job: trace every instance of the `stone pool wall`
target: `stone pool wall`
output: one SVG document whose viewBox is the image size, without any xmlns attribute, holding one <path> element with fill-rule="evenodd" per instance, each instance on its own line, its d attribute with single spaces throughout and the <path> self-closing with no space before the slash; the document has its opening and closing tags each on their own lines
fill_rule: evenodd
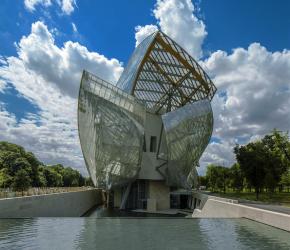
<svg viewBox="0 0 290 250">
<path fill-rule="evenodd" d="M 102 203 L 102 195 L 101 190 L 95 189 L 80 191 L 59 193 L 40 195 L 21 197 L 0 199 L 0 218 L 12 218 L 35 217 L 77 217 L 81 216 L 94 206 Z"/>
<path fill-rule="evenodd" d="M 225 199 L 217 197 L 212 196 L 208 196 L 204 194 L 199 194 L 197 193 L 192 195 L 198 200 L 199 206 L 197 206 L 192 215 L 193 218 L 246 218 L 272 226 L 288 231 L 290 231 L 290 215 L 271 211 L 239 204 L 236 200 Z"/>
</svg>

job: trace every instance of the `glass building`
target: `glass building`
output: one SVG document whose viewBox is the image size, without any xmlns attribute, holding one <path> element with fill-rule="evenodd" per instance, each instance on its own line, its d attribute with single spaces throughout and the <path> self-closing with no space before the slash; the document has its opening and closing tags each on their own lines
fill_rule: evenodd
<svg viewBox="0 0 290 250">
<path fill-rule="evenodd" d="M 95 186 L 110 191 L 110 203 L 115 207 L 137 209 L 146 209 L 150 211 L 167 209 L 171 207 L 190 207 L 191 200 L 186 196 L 192 188 L 198 186 L 196 169 L 202 154 L 209 142 L 213 127 L 213 116 L 211 106 L 211 101 L 217 89 L 209 77 L 196 61 L 181 47 L 169 37 L 160 31 L 153 33 L 143 40 L 135 50 L 116 85 L 112 84 L 84 71 L 82 76 L 79 94 L 78 117 L 79 136 L 86 165 Z"/>
</svg>

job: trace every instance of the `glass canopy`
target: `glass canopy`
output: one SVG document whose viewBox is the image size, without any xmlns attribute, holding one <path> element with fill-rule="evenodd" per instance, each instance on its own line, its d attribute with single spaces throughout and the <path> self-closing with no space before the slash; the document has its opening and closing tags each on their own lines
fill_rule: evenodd
<svg viewBox="0 0 290 250">
<path fill-rule="evenodd" d="M 185 104 L 190 103 L 207 98 L 211 100 L 216 92 L 216 88 L 206 73 L 200 66 L 188 53 L 169 37 L 160 31 L 157 31 L 143 40 L 135 50 L 126 68 L 118 81 L 117 85 L 127 92 L 129 92 L 139 100 L 143 102 L 150 111 L 162 114 L 169 111 L 174 110 L 185 105 Z"/>
</svg>

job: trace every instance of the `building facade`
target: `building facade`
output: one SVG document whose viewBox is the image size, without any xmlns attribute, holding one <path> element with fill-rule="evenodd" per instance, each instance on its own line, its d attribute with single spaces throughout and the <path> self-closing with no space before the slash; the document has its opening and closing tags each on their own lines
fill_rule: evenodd
<svg viewBox="0 0 290 250">
<path fill-rule="evenodd" d="M 111 191 L 110 201 L 113 207 L 136 209 L 146 209 L 151 211 L 190 206 L 190 199 L 179 189 L 190 190 L 198 185 L 196 168 L 202 154 L 209 142 L 213 127 L 213 116 L 211 106 L 211 101 L 216 91 L 216 87 L 202 68 L 188 53 L 169 37 L 159 30 L 143 40 L 135 50 L 116 85 L 112 84 L 84 71 L 82 76 L 79 94 L 78 117 L 79 136 L 86 165 L 95 186 Z"/>
</svg>

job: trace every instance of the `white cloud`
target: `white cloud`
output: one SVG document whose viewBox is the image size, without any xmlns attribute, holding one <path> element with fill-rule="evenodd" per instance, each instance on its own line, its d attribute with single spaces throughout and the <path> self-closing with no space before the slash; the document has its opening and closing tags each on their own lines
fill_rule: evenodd
<svg viewBox="0 0 290 250">
<path fill-rule="evenodd" d="M 6 82 L 4 80 L 0 79 L 0 93 L 4 93 L 4 90 L 6 86 Z"/>
<path fill-rule="evenodd" d="M 75 8 L 76 4 L 75 0 L 62 0 L 61 4 L 61 8 L 64 13 L 68 15 L 70 15 L 74 10 L 74 6 Z"/>
<path fill-rule="evenodd" d="M 155 25 L 146 25 L 144 26 L 139 26 L 135 27 L 135 38 L 136 42 L 135 47 L 137 47 L 147 36 L 151 34 L 157 30 L 158 30 L 158 27 Z"/>
<path fill-rule="evenodd" d="M 202 44 L 207 34 L 205 25 L 202 20 L 199 20 L 194 14 L 195 9 L 194 6 L 190 0 L 157 0 L 153 13 L 161 30 L 171 37 L 192 55 L 194 58 L 199 59 L 202 55 Z M 139 43 L 142 37 L 144 40 L 144 35 L 148 34 L 154 29 L 155 25 L 147 25 L 143 27 L 137 25 L 136 30 L 137 34 L 135 35 L 136 43 Z"/>
<path fill-rule="evenodd" d="M 231 166 L 235 160 L 233 152 L 233 148 L 235 144 L 234 140 L 226 140 L 222 142 L 213 142 L 209 144 L 206 150 L 203 154 L 200 161 L 200 168 L 197 169 L 199 174 L 204 175 L 206 171 L 206 167 L 210 164 L 215 164 L 223 166 Z"/>
<path fill-rule="evenodd" d="M 44 23 L 39 21 L 32 24 L 31 34 L 27 37 L 23 37 L 18 44 L 18 51 L 19 57 L 27 69 L 36 73 L 46 81 L 58 88 L 65 94 L 75 97 L 78 90 L 80 77 L 83 69 L 87 70 L 98 75 L 102 78 L 109 81 L 114 82 L 118 79 L 123 69 L 120 62 L 115 59 L 108 59 L 104 56 L 98 53 L 88 51 L 87 48 L 77 43 L 69 41 L 65 42 L 63 47 L 59 47 L 55 45 L 53 36 Z"/>
<path fill-rule="evenodd" d="M 47 7 L 51 5 L 51 0 L 24 0 L 24 4 L 27 9 L 27 10 L 31 11 L 31 12 L 35 10 L 35 6 L 38 5 L 39 5 Z"/>
<path fill-rule="evenodd" d="M 214 163 L 229 166 L 234 162 L 235 158 L 233 152 L 233 148 L 236 143 L 244 144 L 261 137 L 275 128 L 286 131 L 290 129 L 290 50 L 271 52 L 258 43 L 252 43 L 247 49 L 241 48 L 234 49 L 229 55 L 224 51 L 216 51 L 203 61 L 199 61 L 202 66 L 212 78 L 218 90 L 212 102 L 215 123 L 214 126 L 213 136 L 219 142 L 212 142 L 206 150 L 201 159 L 201 167 L 198 172 L 205 173 L 205 166 L 210 163 Z M 202 56 L 202 45 L 207 34 L 206 28 L 204 23 L 195 16 L 195 8 L 190 0 L 157 0 L 153 13 L 161 30 L 170 36 L 189 52 L 192 56 L 198 59 Z M 156 25 L 146 25 L 145 27 L 137 26 L 135 36 L 137 44 L 153 31 Z"/>
<path fill-rule="evenodd" d="M 205 25 L 202 20 L 199 20 L 194 14 L 195 9 L 193 3 L 189 0 L 157 0 L 155 8 L 153 11 L 154 14 L 162 31 L 167 34 L 183 47 L 193 56 L 198 59 L 202 56 L 202 44 L 207 34 L 206 30 Z"/>
<path fill-rule="evenodd" d="M 76 27 L 75 23 L 72 22 L 72 28 L 74 33 L 77 33 L 78 32 L 77 25 Z"/>
<path fill-rule="evenodd" d="M 54 37 L 45 24 L 41 22 L 36 22 L 32 24 L 31 32 L 28 36 L 24 36 L 17 45 L 18 56 L 5 58 L 1 57 L 0 64 L 1 85 L 0 89 L 5 90 L 2 86 L 3 81 L 11 83 L 14 88 L 25 98 L 41 110 L 36 114 L 28 114 L 18 122 L 13 114 L 8 112 L 3 104 L 0 107 L 0 140 L 5 140 L 17 143 L 34 152 L 40 159 L 46 163 L 63 163 L 78 168 L 84 173 L 85 169 L 78 139 L 77 124 L 77 95 L 82 69 L 86 69 L 110 81 L 116 81 L 123 69 L 120 62 L 115 59 L 109 59 L 95 52 L 88 51 L 86 47 L 70 41 L 66 42 L 63 47 L 58 47 L 54 42 Z"/>
<path fill-rule="evenodd" d="M 80 73 L 83 67 L 109 81 L 116 81 L 123 69 L 121 63 L 115 59 L 109 59 L 98 53 L 89 51 L 82 45 L 68 41 L 61 47 L 56 46 L 52 32 L 41 22 L 37 22 L 32 25 L 31 35 L 22 38 L 18 45 L 18 57 L 0 58 L 0 90 L 5 91 L 6 81 L 11 83 L 22 95 L 40 108 L 40 113 L 36 116 L 31 115 L 30 119 L 23 119 L 18 123 L 13 115 L 8 112 L 2 104 L 0 115 L 0 140 L 5 138 L 29 147 L 39 155 L 44 161 L 67 162 L 76 167 L 83 164 L 77 135 L 76 116 L 76 95 L 80 78 Z M 198 172 L 204 173 L 206 164 L 213 163 L 229 166 L 234 162 L 233 146 L 237 143 L 246 143 L 261 137 L 275 128 L 286 131 L 290 129 L 290 54 L 290 50 L 271 52 L 258 43 L 253 43 L 247 48 L 238 48 L 229 53 L 222 51 L 213 52 L 206 60 L 200 62 L 217 86 L 218 91 L 212 102 L 215 121 L 213 135 L 217 140 L 209 145 L 201 159 L 201 167 Z M 196 59 L 202 55 L 202 44 L 207 34 L 204 23 L 194 15 L 194 5 L 188 0 L 157 0 L 153 13 L 161 30 L 165 32 L 191 53 Z M 157 25 L 147 25 L 142 27 L 137 25 L 135 36 L 137 44 L 156 29 Z"/>
<path fill-rule="evenodd" d="M 208 59 L 201 63 L 206 67 L 208 72 L 218 89 L 218 91 L 212 102 L 215 117 L 214 136 L 220 139 L 222 143 L 214 143 L 209 145 L 205 154 L 202 159 L 204 165 L 210 161 L 205 159 L 211 158 L 213 163 L 225 162 L 226 166 L 232 164 L 234 159 L 233 150 L 233 146 L 237 143 L 244 144 L 259 138 L 270 132 L 275 128 L 284 131 L 290 131 L 290 113 L 289 109 L 290 105 L 290 50 L 271 52 L 258 43 L 253 43 L 247 49 L 241 48 L 234 49 L 230 55 L 223 51 L 218 51 L 212 54 Z M 226 152 L 223 148 L 227 148 Z"/>
<path fill-rule="evenodd" d="M 46 7 L 44 8 L 48 7 L 52 5 L 52 1 L 50 0 L 24 0 L 24 4 L 27 10 L 31 12 L 35 11 L 35 7 L 37 6 Z M 53 1 L 56 2 L 59 7 L 60 5 L 63 14 L 69 15 L 73 12 L 76 5 L 76 1 L 74 0 L 57 0 Z"/>
</svg>

